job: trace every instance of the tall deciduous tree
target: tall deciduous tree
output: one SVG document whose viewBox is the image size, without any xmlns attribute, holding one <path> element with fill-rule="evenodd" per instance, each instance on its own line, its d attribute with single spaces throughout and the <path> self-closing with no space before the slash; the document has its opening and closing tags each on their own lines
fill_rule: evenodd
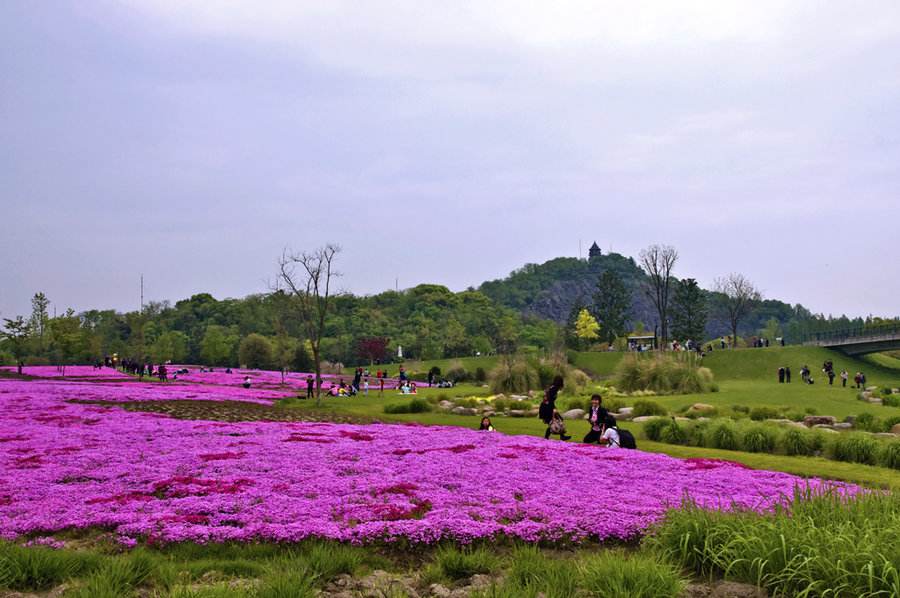
<svg viewBox="0 0 900 598">
<path fill-rule="evenodd" d="M 674 247 L 666 245 L 652 245 L 640 252 L 640 262 L 648 277 L 645 287 L 645 291 L 648 297 L 653 303 L 658 315 L 661 341 L 661 346 L 666 348 L 668 339 L 669 315 L 669 307 L 672 283 L 672 272 L 679 256 Z"/>
<path fill-rule="evenodd" d="M 615 338 L 625 333 L 625 324 L 631 304 L 630 295 L 620 276 L 612 270 L 605 270 L 599 279 L 594 297 L 593 311 L 601 325 L 600 339 L 612 343 Z"/>
<path fill-rule="evenodd" d="M 684 340 L 693 340 L 698 342 L 703 341 L 708 314 L 707 300 L 705 295 L 695 279 L 689 278 L 675 282 L 672 306 L 672 333 L 674 338 Z"/>
<path fill-rule="evenodd" d="M 36 345 L 35 349 L 38 354 L 42 353 L 45 349 L 45 336 L 48 331 L 49 323 L 49 317 L 48 308 L 50 301 L 43 292 L 36 292 L 31 301 L 32 307 L 32 315 L 29 321 L 32 333 L 32 337 Z"/>
<path fill-rule="evenodd" d="M 738 327 L 741 321 L 750 311 L 755 303 L 761 300 L 761 293 L 750 280 L 740 273 L 732 273 L 726 276 L 716 279 L 714 285 L 715 291 L 720 294 L 720 306 L 728 320 L 732 331 L 732 349 L 737 345 Z"/>
<path fill-rule="evenodd" d="M 334 270 L 334 259 L 341 249 L 335 245 L 330 244 L 310 252 L 295 253 L 283 252 L 279 262 L 278 281 L 297 299 L 293 303 L 296 307 L 299 319 L 305 327 L 315 366 L 317 405 L 321 404 L 321 341 L 325 332 L 326 317 L 332 308 L 332 280 L 340 274 Z"/>
<path fill-rule="evenodd" d="M 4 329 L 0 334 L 3 338 L 7 340 L 12 354 L 16 361 L 18 374 L 22 375 L 22 368 L 24 364 L 24 358 L 27 354 L 31 328 L 29 323 L 25 321 L 21 315 L 13 319 L 4 319 Z"/>
</svg>

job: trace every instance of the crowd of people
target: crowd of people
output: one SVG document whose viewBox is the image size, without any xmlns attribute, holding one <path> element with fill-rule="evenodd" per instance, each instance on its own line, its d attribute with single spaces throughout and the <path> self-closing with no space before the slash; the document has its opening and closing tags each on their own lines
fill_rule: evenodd
<svg viewBox="0 0 900 598">
<path fill-rule="evenodd" d="M 827 380 L 829 385 L 834 385 L 835 378 L 840 378 L 842 387 L 846 388 L 849 380 L 849 372 L 844 368 L 837 374 L 832 360 L 826 360 L 822 366 L 822 372 Z M 778 383 L 791 383 L 791 370 L 789 366 L 780 366 L 777 371 Z M 812 386 L 815 382 L 812 372 L 808 365 L 802 365 L 800 372 L 802 382 Z M 853 379 L 856 389 L 865 388 L 866 380 L 865 374 L 861 371 L 857 371 Z"/>
</svg>

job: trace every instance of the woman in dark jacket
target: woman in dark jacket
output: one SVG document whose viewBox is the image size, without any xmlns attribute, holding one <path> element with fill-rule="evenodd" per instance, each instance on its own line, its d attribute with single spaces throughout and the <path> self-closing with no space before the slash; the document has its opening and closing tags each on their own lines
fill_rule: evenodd
<svg viewBox="0 0 900 598">
<path fill-rule="evenodd" d="M 539 408 L 539 418 L 548 426 L 545 433 L 545 439 L 549 439 L 552 434 L 559 434 L 561 440 L 567 440 L 572 437 L 565 435 L 564 425 L 559 431 L 553 430 L 551 423 L 556 420 L 561 423 L 561 417 L 556 409 L 555 404 L 559 391 L 564 387 L 563 377 L 559 375 L 555 377 L 551 386 L 546 389 L 544 398 Z"/>
</svg>

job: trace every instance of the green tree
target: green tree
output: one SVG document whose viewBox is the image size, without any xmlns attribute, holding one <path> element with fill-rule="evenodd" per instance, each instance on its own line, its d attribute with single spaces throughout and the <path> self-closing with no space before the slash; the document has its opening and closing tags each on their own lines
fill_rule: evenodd
<svg viewBox="0 0 900 598">
<path fill-rule="evenodd" d="M 600 326 L 595 318 L 591 315 L 587 309 L 582 309 L 579 313 L 575 325 L 575 336 L 580 339 L 583 344 L 586 344 L 597 339 Z"/>
<path fill-rule="evenodd" d="M 297 355 L 298 343 L 295 339 L 291 338 L 283 328 L 279 328 L 279 331 L 271 344 L 272 350 L 272 361 L 281 373 L 281 380 L 283 385 L 285 379 L 285 373 L 293 364 Z"/>
<path fill-rule="evenodd" d="M 32 333 L 31 336 L 35 343 L 35 350 L 37 354 L 43 354 L 45 347 L 45 337 L 49 328 L 49 317 L 48 308 L 50 301 L 43 292 L 36 292 L 31 301 L 32 305 L 32 315 L 29 321 Z"/>
<path fill-rule="evenodd" d="M 228 328 L 218 325 L 212 324 L 207 326 L 201 344 L 201 355 L 205 363 L 209 365 L 229 365 L 232 363 L 234 348 L 238 340 L 237 336 L 231 332 Z"/>
<path fill-rule="evenodd" d="M 704 338 L 708 312 L 707 302 L 705 293 L 698 285 L 696 280 L 692 278 L 676 281 L 671 311 L 672 315 L 672 333 L 674 338 L 684 341 L 689 339 L 700 343 Z"/>
<path fill-rule="evenodd" d="M 594 298 L 593 313 L 602 325 L 600 336 L 601 340 L 611 343 L 626 332 L 626 321 L 631 304 L 631 297 L 621 277 L 614 270 L 607 270 L 599 277 Z"/>
<path fill-rule="evenodd" d="M 65 367 L 75 362 L 79 354 L 83 353 L 86 349 L 80 321 L 73 310 L 69 308 L 64 315 L 48 321 L 51 351 L 57 365 L 61 370 L 63 376 L 65 376 Z"/>
<path fill-rule="evenodd" d="M 28 346 L 30 339 L 31 328 L 29 323 L 25 321 L 21 315 L 13 319 L 4 319 L 4 329 L 0 334 L 9 347 L 10 352 L 13 356 L 16 362 L 18 375 L 21 375 L 25 357 L 28 351 Z"/>
<path fill-rule="evenodd" d="M 150 346 L 150 354 L 153 360 L 158 363 L 163 363 L 167 361 L 178 363 L 182 362 L 187 355 L 188 337 L 183 333 L 179 331 L 167 331 L 157 336 Z"/>
<path fill-rule="evenodd" d="M 781 325 L 777 318 L 771 317 L 766 322 L 765 327 L 761 328 L 759 331 L 760 336 L 767 339 L 771 342 L 774 343 L 776 339 L 783 336 Z"/>
<path fill-rule="evenodd" d="M 241 364 L 249 368 L 256 369 L 265 369 L 271 367 L 273 360 L 273 350 L 272 343 L 265 337 L 256 333 L 252 333 L 244 338 L 240 343 L 239 348 L 239 360 Z"/>
</svg>

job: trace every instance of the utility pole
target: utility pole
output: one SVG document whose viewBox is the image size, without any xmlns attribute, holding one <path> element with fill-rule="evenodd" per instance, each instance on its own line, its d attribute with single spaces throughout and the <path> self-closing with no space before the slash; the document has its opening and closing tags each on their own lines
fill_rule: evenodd
<svg viewBox="0 0 900 598">
<path fill-rule="evenodd" d="M 144 306 L 144 287 L 143 274 L 141 274 L 140 277 L 140 310 L 141 314 L 143 314 Z"/>
<path fill-rule="evenodd" d="M 395 292 L 399 292 L 399 277 L 396 277 L 395 280 Z"/>
</svg>

